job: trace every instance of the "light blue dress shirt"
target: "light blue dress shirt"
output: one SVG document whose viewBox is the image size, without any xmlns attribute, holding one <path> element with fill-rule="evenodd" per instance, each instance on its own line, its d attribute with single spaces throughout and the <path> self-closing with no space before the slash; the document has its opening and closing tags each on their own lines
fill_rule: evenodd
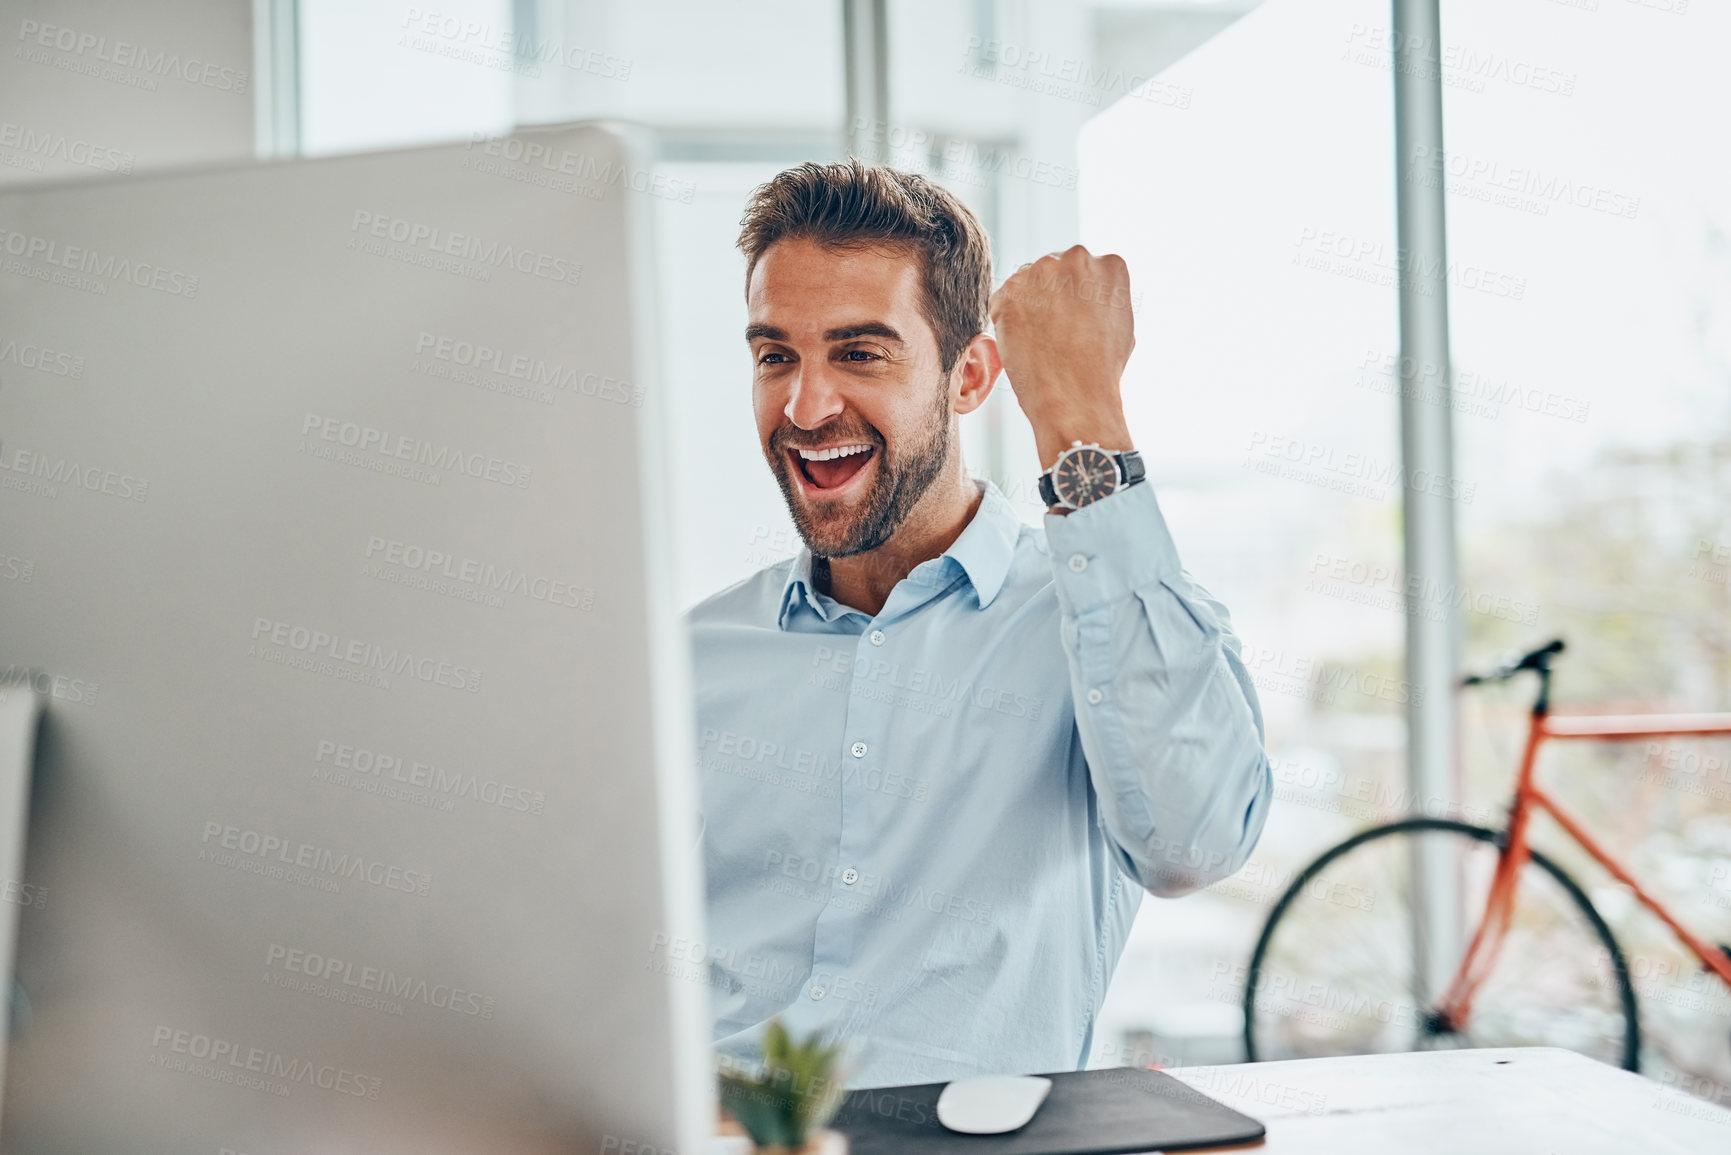
<svg viewBox="0 0 1731 1155">
<path fill-rule="evenodd" d="M 1182 570 L 1151 485 L 1143 482 L 1034 530 L 990 484 L 972 520 L 949 549 L 900 580 L 875 618 L 815 591 L 806 549 L 707 599 L 690 612 L 707 884 L 708 968 L 719 1054 L 754 1061 L 765 1021 L 778 1014 L 795 1033 L 819 1029 L 850 1042 L 855 1087 L 943 1081 L 975 1074 L 1073 1070 L 1086 1063 L 1096 1017 L 1144 891 L 1172 897 L 1228 876 L 1248 858 L 1273 796 L 1259 706 L 1225 610 Z"/>
</svg>

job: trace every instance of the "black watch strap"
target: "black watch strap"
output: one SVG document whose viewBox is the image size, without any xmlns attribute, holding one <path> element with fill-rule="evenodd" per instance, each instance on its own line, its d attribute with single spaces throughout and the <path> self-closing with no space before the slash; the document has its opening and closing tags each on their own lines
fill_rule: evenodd
<svg viewBox="0 0 1731 1155">
<path fill-rule="evenodd" d="M 1139 452 L 1132 450 L 1113 455 L 1119 466 L 1122 482 L 1121 488 L 1127 488 L 1146 479 L 1146 466 Z"/>
</svg>

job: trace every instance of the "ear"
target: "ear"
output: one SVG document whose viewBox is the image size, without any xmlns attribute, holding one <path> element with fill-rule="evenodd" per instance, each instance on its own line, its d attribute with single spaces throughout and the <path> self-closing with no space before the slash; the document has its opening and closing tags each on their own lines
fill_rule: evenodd
<svg viewBox="0 0 1731 1155">
<path fill-rule="evenodd" d="M 951 376 L 952 410 L 958 414 L 967 414 L 979 408 L 989 397 L 1002 366 L 994 338 L 984 334 L 975 336 L 963 352 Z"/>
</svg>

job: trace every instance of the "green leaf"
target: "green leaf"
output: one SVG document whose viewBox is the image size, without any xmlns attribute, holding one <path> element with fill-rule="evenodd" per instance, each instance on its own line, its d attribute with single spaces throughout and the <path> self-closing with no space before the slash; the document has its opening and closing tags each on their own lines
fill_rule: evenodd
<svg viewBox="0 0 1731 1155">
<path fill-rule="evenodd" d="M 828 1124 L 846 1091 L 840 1068 L 844 1045 L 826 1043 L 820 1032 L 796 1043 L 778 1018 L 765 1027 L 760 1068 L 751 1073 L 725 1068 L 719 1072 L 719 1094 L 723 1107 L 740 1123 L 758 1146 L 802 1147 L 813 1132 Z"/>
</svg>

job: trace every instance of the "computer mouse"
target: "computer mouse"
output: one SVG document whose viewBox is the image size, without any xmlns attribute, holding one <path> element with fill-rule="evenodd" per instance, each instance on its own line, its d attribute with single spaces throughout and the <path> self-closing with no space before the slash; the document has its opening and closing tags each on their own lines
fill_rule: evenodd
<svg viewBox="0 0 1731 1155">
<path fill-rule="evenodd" d="M 951 1082 L 942 1091 L 936 1105 L 938 1120 L 951 1131 L 973 1134 L 1000 1134 L 1016 1130 L 1028 1123 L 1046 1098 L 1052 1084 L 1051 1079 L 1035 1076 L 1012 1076 L 997 1075 L 968 1078 Z"/>
</svg>

